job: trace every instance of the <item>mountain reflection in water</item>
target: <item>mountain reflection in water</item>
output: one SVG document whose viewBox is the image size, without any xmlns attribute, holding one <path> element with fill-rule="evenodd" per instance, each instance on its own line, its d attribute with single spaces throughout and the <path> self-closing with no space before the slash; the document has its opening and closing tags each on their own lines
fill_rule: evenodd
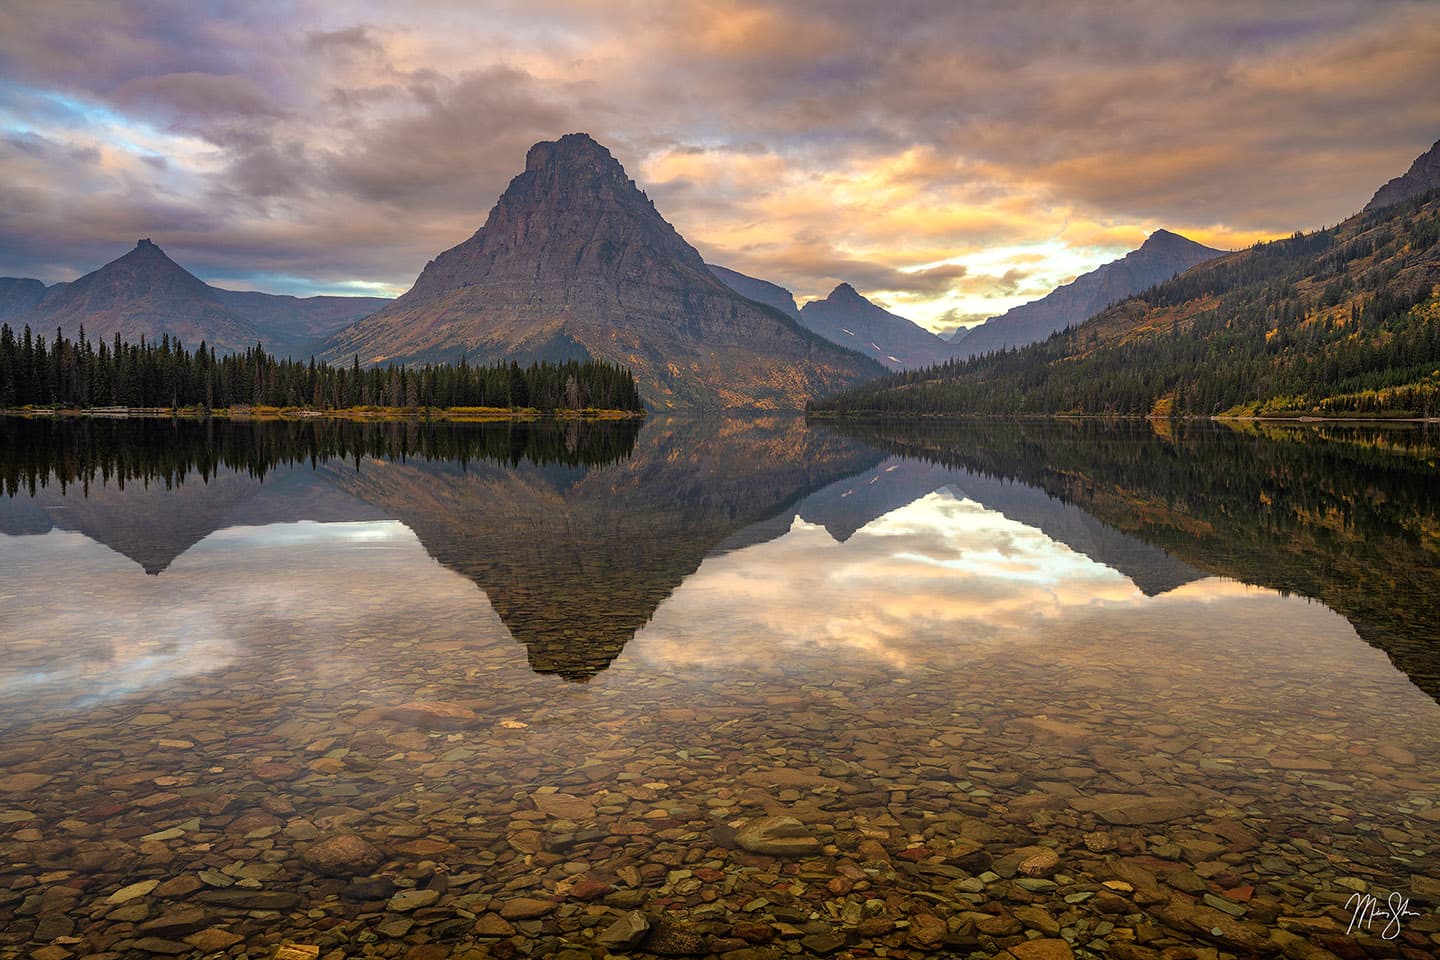
<svg viewBox="0 0 1440 960">
<path fill-rule="evenodd" d="M 1415 433 L 1261 435 L 1205 427 L 1162 437 L 1144 426 L 989 424 L 821 429 L 790 417 L 740 421 L 655 420 L 637 424 L 408 424 L 5 421 L 0 531 L 16 538 L 70 530 L 129 558 L 164 584 L 179 586 L 177 563 L 193 578 L 207 561 L 234 583 L 301 568 L 320 589 L 307 600 L 289 595 L 301 581 L 281 574 L 288 607 L 273 595 L 248 601 L 270 611 L 323 609 L 316 599 L 359 589 L 387 592 L 416 613 L 458 600 L 408 542 L 476 586 L 537 673 L 584 681 L 610 665 L 637 633 L 660 637 L 672 662 L 701 658 L 701 648 L 674 643 L 688 628 L 747 620 L 731 633 L 828 644 L 913 663 L 924 649 L 1033 634 L 1040 620 L 1171 593 L 1216 595 L 1215 576 L 1313 597 L 1341 613 L 1428 693 L 1440 696 L 1433 617 L 1440 604 L 1434 455 Z M 125 578 L 113 563 L 102 565 L 112 613 L 129 597 L 170 624 L 112 617 L 109 641 L 126 621 L 144 638 L 144 663 L 183 659 L 191 673 L 228 649 L 179 626 L 198 610 Z M 342 557 L 362 529 L 397 547 L 396 569 L 377 573 L 375 556 Z M 88 612 L 60 605 L 36 642 L 83 635 Z M 44 566 L 33 546 L 20 553 L 31 570 Z M 260 560 L 239 570 L 234 555 L 249 550 Z"/>
</svg>

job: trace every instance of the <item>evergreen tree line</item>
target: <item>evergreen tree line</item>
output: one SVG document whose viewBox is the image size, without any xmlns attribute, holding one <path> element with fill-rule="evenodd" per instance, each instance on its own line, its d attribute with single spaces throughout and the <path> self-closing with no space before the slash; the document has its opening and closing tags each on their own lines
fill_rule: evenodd
<svg viewBox="0 0 1440 960">
<path fill-rule="evenodd" d="M 640 412 L 644 408 L 632 374 L 623 367 L 599 361 L 473 366 L 463 359 L 456 365 L 397 366 L 361 368 L 357 358 L 348 366 L 276 358 L 258 345 L 241 353 L 220 356 L 203 343 L 193 352 L 166 336 L 153 343 L 89 342 L 82 327 L 76 340 L 67 339 L 59 330 L 49 343 L 26 327 L 19 336 L 6 324 L 0 326 L 0 408 L 31 406 L 82 408 L 115 406 L 133 408 L 268 406 L 330 410 L 364 406 L 533 408 L 543 411 L 592 408 Z"/>
<path fill-rule="evenodd" d="M 1212 416 L 1223 412 L 1440 417 L 1440 289 L 1433 263 L 1440 238 L 1440 196 L 1431 196 L 1360 216 L 1327 230 L 1260 245 L 1240 256 L 1211 262 L 1154 288 L 1044 342 L 890 376 L 813 405 L 819 411 L 894 414 L 960 413 Z M 1116 328 L 1136 331 L 1116 338 Z"/>
<path fill-rule="evenodd" d="M 629 458 L 641 425 L 638 420 L 469 423 L 433 422 L 357 422 L 341 420 L 276 421 L 109 418 L 63 419 L 0 418 L 0 493 L 10 496 L 57 484 L 63 491 L 76 484 L 88 491 L 91 485 L 163 484 L 167 490 L 189 481 L 206 482 L 224 472 L 242 473 L 262 481 L 279 466 L 343 464 L 360 471 L 367 460 L 402 462 L 412 459 L 453 463 L 463 471 L 475 464 L 599 467 Z"/>
</svg>

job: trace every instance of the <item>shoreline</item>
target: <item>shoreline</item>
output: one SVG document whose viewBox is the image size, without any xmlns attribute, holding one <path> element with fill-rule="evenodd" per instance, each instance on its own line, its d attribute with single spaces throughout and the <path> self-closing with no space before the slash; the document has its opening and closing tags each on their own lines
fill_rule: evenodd
<svg viewBox="0 0 1440 960">
<path fill-rule="evenodd" d="M 256 421 L 312 421 L 321 420 L 359 422 L 441 422 L 466 423 L 556 420 L 596 422 L 643 419 L 647 412 L 612 409 L 561 409 L 546 411 L 530 408 L 457 407 L 453 408 L 369 407 L 317 410 L 306 408 L 252 406 L 203 410 L 192 407 L 182 408 L 100 407 L 84 408 L 36 408 L 0 409 L 0 416 L 57 419 L 166 419 Z"/>
<path fill-rule="evenodd" d="M 1223 416 L 1157 417 L 1129 414 L 979 414 L 957 413 L 910 413 L 867 411 L 858 411 L 845 413 L 807 412 L 806 418 L 823 421 L 866 420 L 992 420 L 1000 421 L 1075 420 L 1165 422 L 1277 422 L 1281 423 L 1440 424 L 1440 417 L 1323 417 L 1311 415 L 1283 416 Z"/>
</svg>

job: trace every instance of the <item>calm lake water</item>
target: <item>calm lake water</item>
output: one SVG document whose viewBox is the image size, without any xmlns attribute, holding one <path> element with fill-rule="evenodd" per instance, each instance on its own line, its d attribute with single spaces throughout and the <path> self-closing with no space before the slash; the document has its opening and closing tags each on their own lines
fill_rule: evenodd
<svg viewBox="0 0 1440 960">
<path fill-rule="evenodd" d="M 1440 947 L 1440 461 L 1433 432 L 1398 427 L 1173 428 L 1066 423 L 821 428 L 790 419 L 558 427 L 8 421 L 0 433 L 0 957 L 471 957 L 653 955 L 1068 958 L 1433 957 Z"/>
</svg>

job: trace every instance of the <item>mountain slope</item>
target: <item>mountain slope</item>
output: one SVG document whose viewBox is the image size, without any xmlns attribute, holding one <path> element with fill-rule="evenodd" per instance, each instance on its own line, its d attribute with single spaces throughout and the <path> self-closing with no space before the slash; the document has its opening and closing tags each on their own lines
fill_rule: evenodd
<svg viewBox="0 0 1440 960">
<path fill-rule="evenodd" d="M 1212 249 L 1165 230 L 1155 230 L 1143 245 L 1119 260 L 1106 264 L 1059 287 L 1041 299 L 1022 305 L 954 337 L 954 355 L 964 358 L 1039 342 L 1058 331 L 1080 324 L 1107 306 L 1137 294 L 1198 264 L 1222 255 L 1223 251 Z"/>
<path fill-rule="evenodd" d="M 46 285 L 37 279 L 0 277 L 0 321 L 8 320 L 12 317 L 23 314 L 33 308 L 46 294 Z"/>
<path fill-rule="evenodd" d="M 531 147 L 524 172 L 513 179 L 479 232 L 426 265 L 411 290 L 389 307 L 341 332 L 326 345 L 325 356 L 342 361 L 356 354 L 366 365 L 391 361 L 550 359 L 593 356 L 630 367 L 651 407 L 733 407 L 796 408 L 811 398 L 884 372 L 876 364 L 811 335 L 783 313 L 735 294 L 706 268 L 700 256 L 658 212 L 606 149 L 582 133 Z"/>
<path fill-rule="evenodd" d="M 263 338 L 259 327 L 219 303 L 208 286 L 176 263 L 149 239 L 141 239 L 129 253 L 70 283 L 51 287 L 34 307 L 16 317 L 12 325 L 25 324 L 46 335 L 58 327 L 73 338 L 83 326 L 90 341 L 107 341 L 117 336 L 132 343 L 143 337 L 154 342 L 166 334 L 194 348 L 203 340 L 223 352 L 242 350 Z"/>
<path fill-rule="evenodd" d="M 211 286 L 211 291 L 219 303 L 254 324 L 265 333 L 267 347 L 280 354 L 306 351 L 350 324 L 382 309 L 393 301 L 388 298 L 352 296 L 315 296 L 302 298 L 251 291 L 234 291 Z"/>
<path fill-rule="evenodd" d="M 1209 262 L 1103 312 L 1077 328 L 1011 354 L 983 356 L 917 373 L 896 375 L 816 406 L 824 410 L 944 413 L 1056 413 L 1148 415 L 1209 415 L 1440 416 L 1440 195 L 1439 191 L 1355 216 L 1332 228 L 1260 245 Z"/>
<path fill-rule="evenodd" d="M 782 311 L 793 319 L 800 320 L 800 310 L 791 291 L 771 282 L 756 278 L 713 264 L 706 264 L 707 268 L 724 284 L 742 296 Z"/>
<path fill-rule="evenodd" d="M 1396 203 L 1415 198 L 1440 188 L 1440 139 L 1427 152 L 1417 157 L 1405 174 L 1390 181 L 1378 189 L 1370 201 L 1363 207 L 1363 212 L 1371 212 Z"/>
<path fill-rule="evenodd" d="M 861 295 L 848 283 L 841 283 L 823 300 L 809 302 L 800 310 L 800 320 L 807 328 L 831 341 L 869 356 L 891 369 L 909 369 L 941 363 L 950 356 L 951 348 L 937 336 L 906 319 L 885 311 Z"/>
<path fill-rule="evenodd" d="M 321 296 L 306 298 L 224 290 L 207 285 L 173 260 L 149 239 L 141 239 L 130 252 L 75 281 L 46 287 L 38 280 L 0 278 L 0 318 L 15 328 L 28 324 L 36 333 L 48 335 L 58 328 L 73 339 L 83 326 L 90 342 L 108 341 L 118 334 L 123 341 L 137 342 L 141 336 L 154 343 L 167 335 L 193 348 L 203 341 L 221 353 L 239 352 L 261 342 L 275 355 L 302 355 L 320 339 L 391 302 L 382 298 Z"/>
</svg>

